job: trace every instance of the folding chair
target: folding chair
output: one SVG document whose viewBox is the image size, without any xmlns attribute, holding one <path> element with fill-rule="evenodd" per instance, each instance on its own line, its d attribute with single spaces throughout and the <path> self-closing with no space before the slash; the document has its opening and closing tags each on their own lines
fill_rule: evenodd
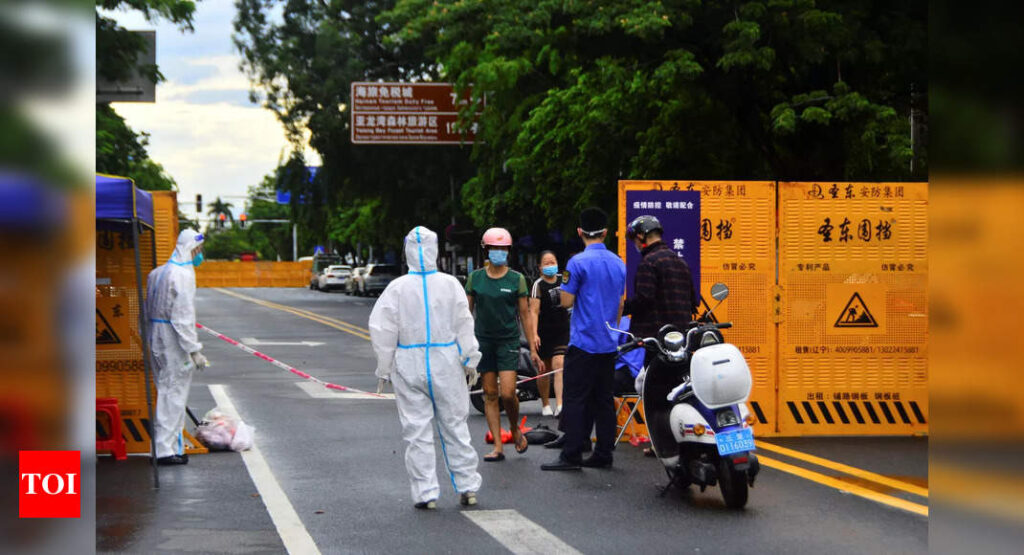
<svg viewBox="0 0 1024 555">
<path fill-rule="evenodd" d="M 621 415 L 623 407 L 629 407 L 629 400 L 633 400 L 632 406 L 625 421 L 621 426 L 615 442 L 617 444 L 620 442 L 627 429 L 631 429 L 631 422 L 634 426 L 637 424 L 634 419 L 642 404 L 639 394 L 621 394 L 616 397 L 621 400 L 616 413 L 616 420 Z M 635 431 L 631 431 L 631 435 L 637 435 Z"/>
<path fill-rule="evenodd" d="M 623 411 L 623 407 L 630 407 L 629 400 L 633 401 L 627 417 L 620 427 L 615 443 L 617 445 L 622 439 L 628 429 L 631 430 L 629 434 L 633 437 L 647 434 L 638 434 L 634 427 L 638 425 L 635 418 L 642 404 L 640 396 L 638 392 L 633 391 L 631 392 L 616 392 L 617 399 L 621 399 L 616 410 L 616 420 L 618 421 Z M 635 367 L 627 359 L 621 359 L 629 368 Z"/>
</svg>

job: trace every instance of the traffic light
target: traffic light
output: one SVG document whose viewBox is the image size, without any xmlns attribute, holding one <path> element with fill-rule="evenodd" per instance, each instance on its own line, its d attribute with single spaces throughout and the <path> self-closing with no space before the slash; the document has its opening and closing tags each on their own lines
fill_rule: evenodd
<svg viewBox="0 0 1024 555">
<path fill-rule="evenodd" d="M 240 226 L 241 228 L 245 228 L 247 219 L 247 215 L 245 213 L 241 213 L 239 216 Z"/>
<path fill-rule="evenodd" d="M 218 226 L 219 228 L 223 228 L 225 224 L 226 219 L 226 215 L 224 213 L 220 213 L 218 217 Z"/>
<path fill-rule="evenodd" d="M 202 213 L 202 195 L 197 193 L 196 198 L 196 207 L 197 215 L 201 215 Z"/>
</svg>

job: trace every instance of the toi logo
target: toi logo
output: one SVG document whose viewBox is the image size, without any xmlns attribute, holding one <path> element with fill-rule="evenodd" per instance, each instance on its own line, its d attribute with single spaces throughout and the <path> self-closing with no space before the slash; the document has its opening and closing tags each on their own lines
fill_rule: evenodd
<svg viewBox="0 0 1024 555">
<path fill-rule="evenodd" d="M 81 510 L 80 467 L 80 451 L 20 451 L 19 456 L 19 518 L 79 518 Z"/>
</svg>

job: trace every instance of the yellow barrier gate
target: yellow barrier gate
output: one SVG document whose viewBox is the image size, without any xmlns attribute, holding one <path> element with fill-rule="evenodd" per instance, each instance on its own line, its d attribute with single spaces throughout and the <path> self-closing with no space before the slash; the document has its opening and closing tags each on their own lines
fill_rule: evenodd
<svg viewBox="0 0 1024 555">
<path fill-rule="evenodd" d="M 771 181 L 750 182 L 702 181 L 619 181 L 619 230 L 625 229 L 625 197 L 628 190 L 691 190 L 701 192 L 701 296 L 710 300 L 710 286 L 719 281 L 730 286 L 730 297 L 714 311 L 720 321 L 731 321 L 735 326 L 727 332 L 728 341 L 740 348 L 747 360 L 753 376 L 753 385 L 749 406 L 759 421 L 758 436 L 773 436 L 777 426 L 776 377 L 775 275 L 776 183 Z M 618 233 L 619 256 L 625 257 L 627 247 L 624 233 Z"/>
<path fill-rule="evenodd" d="M 197 287 L 309 287 L 312 265 L 312 261 L 293 262 L 209 261 L 196 268 Z"/>
<path fill-rule="evenodd" d="M 157 264 L 163 264 L 169 259 L 175 249 L 179 232 L 178 212 L 177 191 L 149 191 L 153 199 L 156 248 Z"/>
<path fill-rule="evenodd" d="M 928 336 L 927 278 L 928 183 L 779 183 L 779 280 L 782 310 L 779 330 L 778 431 L 783 435 L 906 434 L 927 432 L 928 396 L 927 340 Z"/>
</svg>

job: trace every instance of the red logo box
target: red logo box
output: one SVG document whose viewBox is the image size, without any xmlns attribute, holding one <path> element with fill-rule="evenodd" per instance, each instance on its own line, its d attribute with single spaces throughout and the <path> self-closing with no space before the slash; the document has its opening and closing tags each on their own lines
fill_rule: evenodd
<svg viewBox="0 0 1024 555">
<path fill-rule="evenodd" d="M 81 510 L 81 492 L 80 451 L 19 451 L 19 518 L 79 518 Z"/>
</svg>

